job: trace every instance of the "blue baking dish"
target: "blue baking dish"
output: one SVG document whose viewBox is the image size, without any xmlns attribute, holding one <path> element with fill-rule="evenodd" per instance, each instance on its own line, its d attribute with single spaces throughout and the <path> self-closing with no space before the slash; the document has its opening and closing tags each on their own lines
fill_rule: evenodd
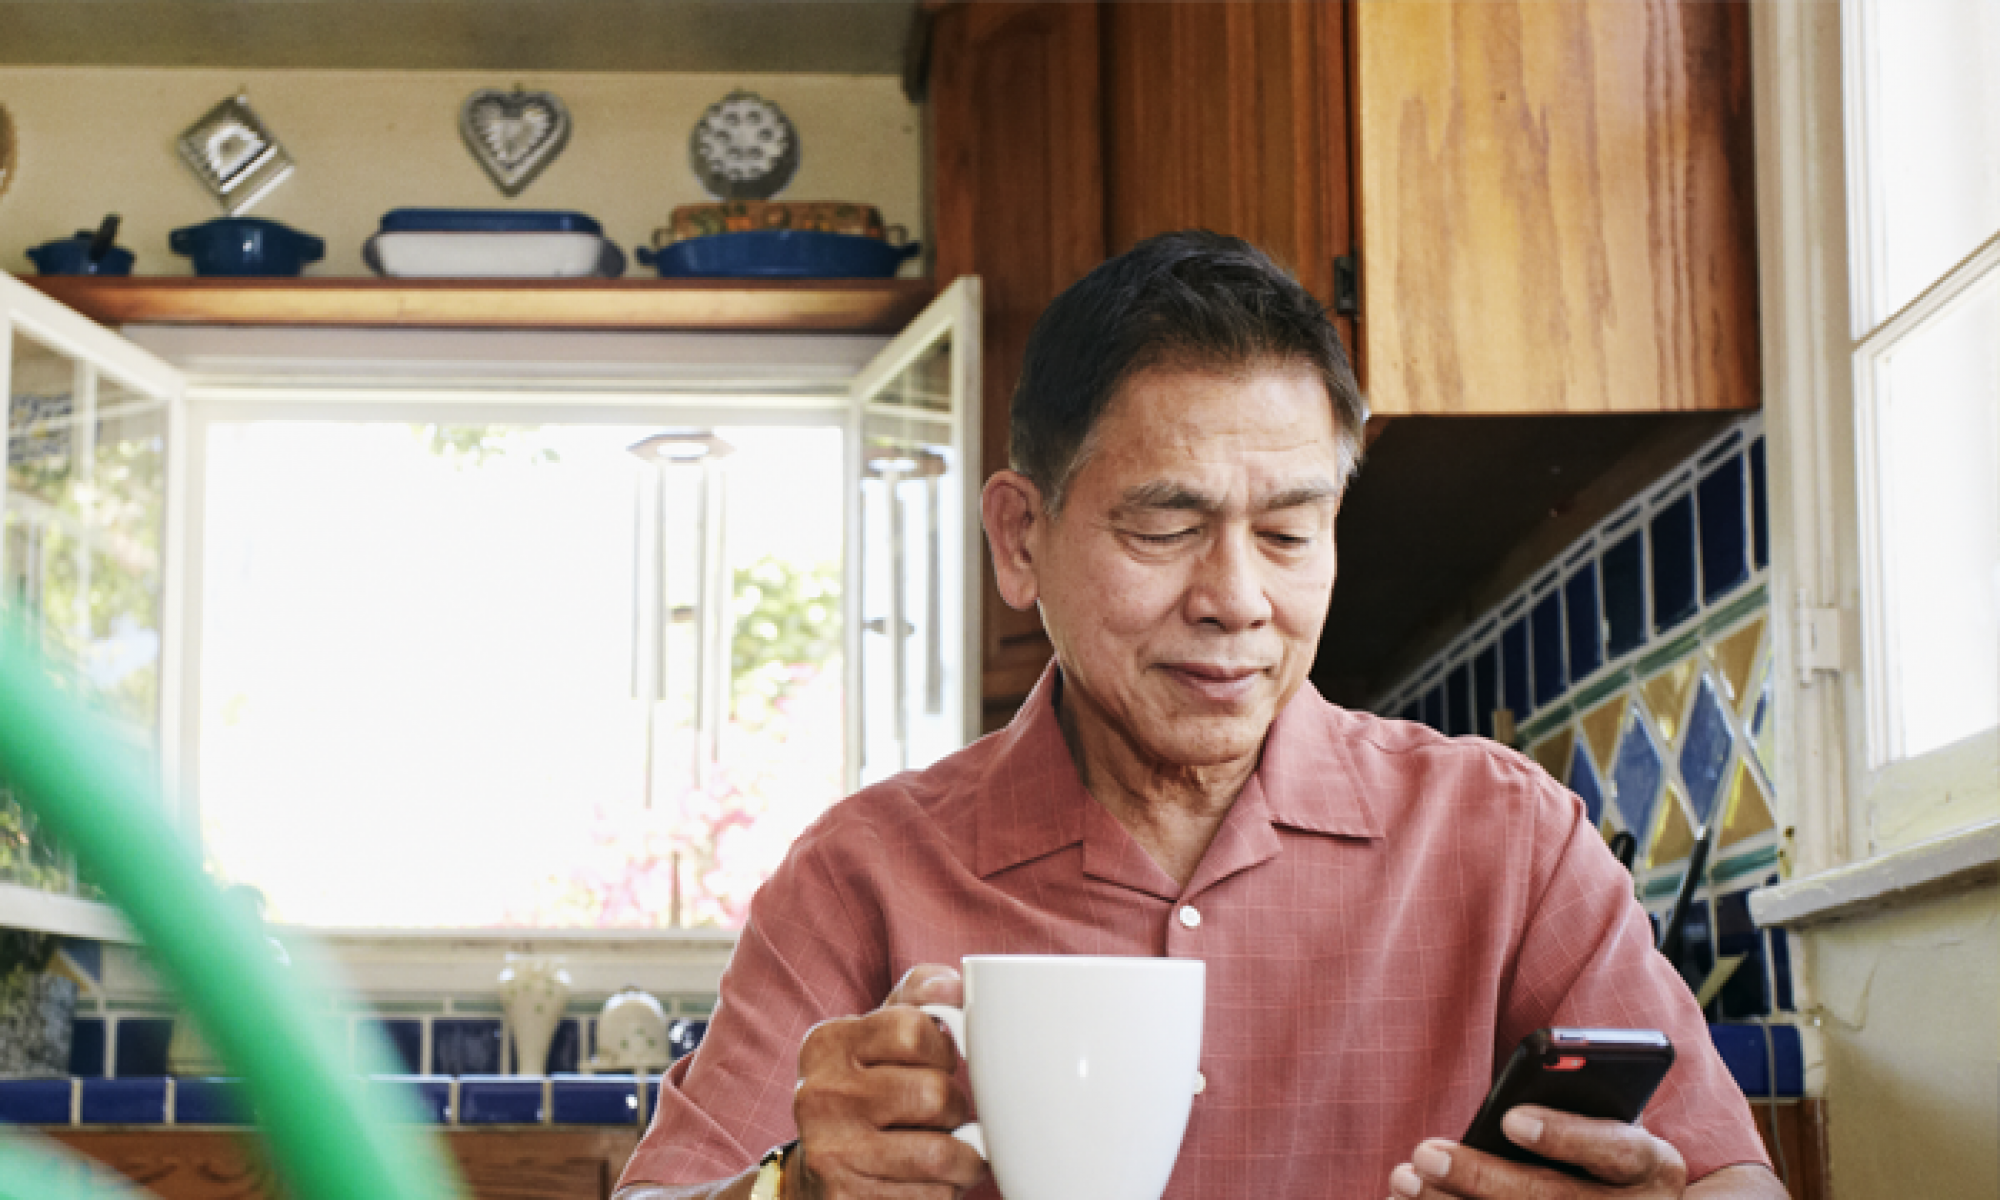
<svg viewBox="0 0 2000 1200">
<path fill-rule="evenodd" d="M 135 260 L 132 250 L 113 245 L 105 248 L 94 261 L 90 254 L 94 231 L 82 230 L 72 237 L 47 242 L 27 250 L 26 254 L 41 275 L 76 275 L 125 276 L 130 274 Z"/>
<path fill-rule="evenodd" d="M 885 278 L 894 276 L 899 264 L 921 251 L 920 243 L 893 246 L 877 238 L 815 231 L 771 230 L 721 233 L 682 239 L 657 251 L 642 246 L 635 252 L 640 263 L 654 266 L 662 277 L 693 278 Z"/>
<path fill-rule="evenodd" d="M 435 233 L 516 233 L 521 232 L 602 234 L 600 223 L 586 214 L 570 211 L 438 208 L 398 208 L 385 213 L 381 220 L 378 233 L 414 232 Z"/>
<path fill-rule="evenodd" d="M 231 217 L 173 230 L 168 237 L 172 251 L 190 257 L 197 276 L 297 277 L 305 265 L 324 258 L 325 244 L 321 238 L 264 218 Z"/>
</svg>

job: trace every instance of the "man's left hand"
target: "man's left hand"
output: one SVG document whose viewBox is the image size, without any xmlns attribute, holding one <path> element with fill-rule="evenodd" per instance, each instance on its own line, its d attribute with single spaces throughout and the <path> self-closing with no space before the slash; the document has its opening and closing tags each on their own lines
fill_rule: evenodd
<svg viewBox="0 0 2000 1200">
<path fill-rule="evenodd" d="M 1549 1159 L 1571 1163 L 1590 1173 L 1598 1182 L 1582 1180 L 1547 1169 L 1519 1164 L 1439 1139 L 1426 1140 L 1413 1152 L 1411 1161 L 1396 1168 L 1390 1178 L 1391 1190 L 1403 1200 L 1550 1200 L 1615 1195 L 1622 1197 L 1682 1197 L 1688 1183 L 1685 1162 L 1673 1146 L 1636 1125 L 1587 1118 L 1525 1104 L 1508 1112 L 1501 1125 L 1510 1140 Z"/>
</svg>

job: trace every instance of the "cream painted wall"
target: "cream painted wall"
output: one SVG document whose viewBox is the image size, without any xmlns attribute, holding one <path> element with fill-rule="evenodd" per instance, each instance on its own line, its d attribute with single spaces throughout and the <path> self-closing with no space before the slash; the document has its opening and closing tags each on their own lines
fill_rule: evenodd
<svg viewBox="0 0 2000 1200">
<path fill-rule="evenodd" d="M 1904 1200 L 1909 1197 L 2000 1197 L 2000 1005 L 2000 887 L 1988 886 L 1806 931 L 1800 936 L 1819 1008 L 1825 1063 L 1833 1195 L 1842 1200 Z"/>
<path fill-rule="evenodd" d="M 707 199 L 687 162 L 688 133 L 706 106 L 740 86 L 772 99 L 790 116 L 803 142 L 801 166 L 782 199 L 862 201 L 922 237 L 920 118 L 894 78 L 776 75 L 354 71 L 240 71 L 134 68 L 0 68 L 0 101 L 15 123 L 20 157 L 12 183 L 0 198 L 0 269 L 30 275 L 25 249 L 121 212 L 126 222 L 119 243 L 135 251 L 140 275 L 186 275 L 190 264 L 167 248 L 168 231 L 224 214 L 175 153 L 177 136 L 219 101 L 244 88 L 253 108 L 298 163 L 297 171 L 250 213 L 324 237 L 328 254 L 308 275 L 367 276 L 360 248 L 387 209 L 406 206 L 503 207 L 580 210 L 595 217 L 628 255 L 665 221 L 671 207 Z M 458 111 L 466 95 L 479 88 L 515 86 L 556 92 L 572 113 L 568 147 L 520 197 L 509 200 L 493 185 L 458 136 Z"/>
</svg>

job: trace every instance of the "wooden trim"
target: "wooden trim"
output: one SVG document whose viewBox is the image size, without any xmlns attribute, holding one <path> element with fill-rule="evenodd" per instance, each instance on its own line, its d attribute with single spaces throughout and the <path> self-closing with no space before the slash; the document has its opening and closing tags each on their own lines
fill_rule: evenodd
<svg viewBox="0 0 2000 1200">
<path fill-rule="evenodd" d="M 1830 1161 L 1824 1097 L 1808 1096 L 1797 1099 L 1750 1099 L 1753 1118 L 1775 1169 L 1793 1200 L 1827 1200 Z"/>
<path fill-rule="evenodd" d="M 638 1141 L 638 1128 L 493 1126 L 479 1129 L 436 1130 L 437 1138 L 455 1162 L 472 1200 L 606 1200 Z M 96 1160 L 166 1200 L 277 1200 L 287 1193 L 266 1161 L 255 1129 L 114 1127 L 97 1129 L 45 1128 L 41 1131 L 71 1150 Z"/>
<path fill-rule="evenodd" d="M 745 282 L 730 280 L 439 280 L 46 276 L 23 280 L 56 300 L 106 325 L 145 323 L 238 326 L 293 326 L 893 334 L 915 317 L 937 293 L 929 279 Z"/>
</svg>

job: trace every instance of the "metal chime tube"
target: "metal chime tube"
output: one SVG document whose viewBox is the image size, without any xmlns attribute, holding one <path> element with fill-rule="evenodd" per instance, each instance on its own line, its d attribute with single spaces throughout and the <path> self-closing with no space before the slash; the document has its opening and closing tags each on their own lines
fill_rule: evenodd
<svg viewBox="0 0 2000 1200">
<path fill-rule="evenodd" d="M 905 517 L 900 487 L 904 475 L 899 470 L 885 470 L 882 476 L 887 494 L 891 567 L 888 617 L 885 630 L 889 639 L 894 733 L 897 744 L 898 770 L 908 770 L 910 759 L 909 710 L 907 692 L 907 629 Z"/>
</svg>

